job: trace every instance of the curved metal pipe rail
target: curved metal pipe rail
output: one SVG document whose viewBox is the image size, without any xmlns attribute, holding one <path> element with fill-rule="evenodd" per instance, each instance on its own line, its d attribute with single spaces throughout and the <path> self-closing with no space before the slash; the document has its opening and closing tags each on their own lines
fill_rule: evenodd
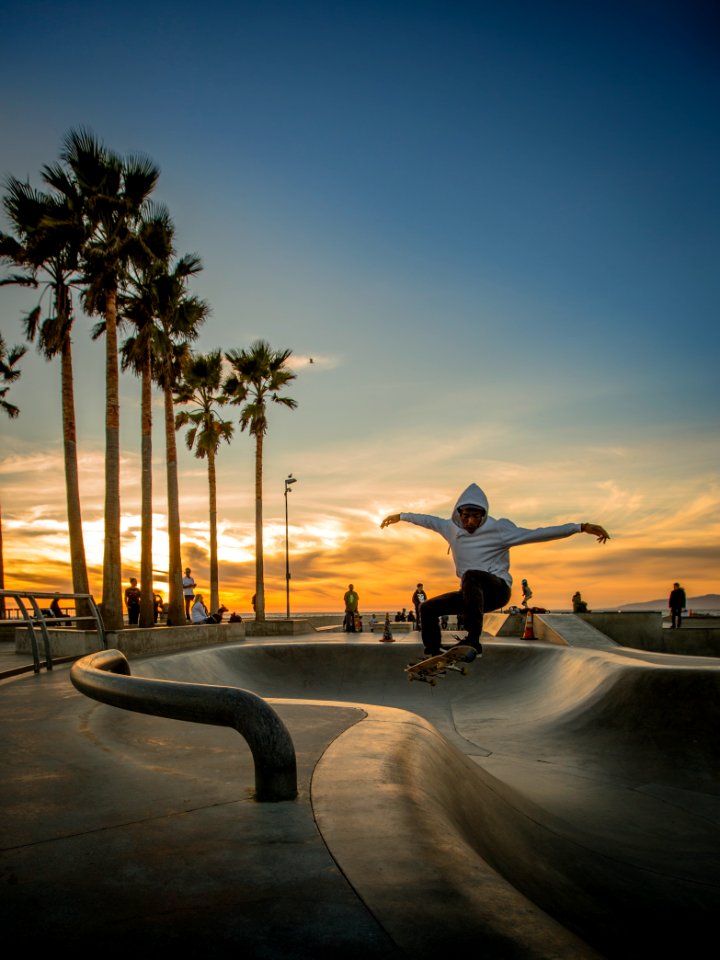
<svg viewBox="0 0 720 960">
<path fill-rule="evenodd" d="M 130 665 L 122 652 L 112 649 L 92 654 L 76 662 L 70 670 L 71 681 L 78 691 L 95 700 L 127 710 L 174 719 L 235 728 L 244 738 L 252 753 L 255 770 L 255 796 L 258 801 L 273 802 L 291 800 L 297 796 L 297 775 L 295 750 L 290 734 L 281 719 L 266 701 L 249 691 L 232 687 L 131 677 Z"/>
<path fill-rule="evenodd" d="M 52 671 L 53 664 L 48 626 L 66 628 L 70 625 L 75 626 L 89 621 L 95 626 L 101 646 L 107 648 L 107 641 L 102 617 L 92 595 L 88 594 L 33 591 L 0 590 L 0 597 L 3 607 L 3 616 L 5 616 L 4 603 L 5 598 L 14 600 L 22 617 L 17 619 L 17 625 L 26 627 L 29 633 L 34 672 L 39 674 L 42 664 L 36 632 L 37 627 L 40 631 L 44 646 L 46 670 Z M 73 599 L 76 609 L 75 614 L 60 618 L 46 615 L 48 611 L 43 611 L 38 604 L 38 599 Z M 32 609 L 32 615 L 28 609 L 24 600 L 29 601 Z M 82 611 L 87 610 L 87 614 Z"/>
</svg>

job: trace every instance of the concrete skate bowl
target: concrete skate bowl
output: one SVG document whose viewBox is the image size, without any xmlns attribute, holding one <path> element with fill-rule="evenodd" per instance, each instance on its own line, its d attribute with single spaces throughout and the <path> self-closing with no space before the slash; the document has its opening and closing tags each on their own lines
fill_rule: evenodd
<svg viewBox="0 0 720 960">
<path fill-rule="evenodd" d="M 249 644 L 149 660 L 135 666 L 135 674 L 198 682 L 234 684 L 269 698 L 361 704 L 367 716 L 332 742 L 316 767 L 312 783 L 313 810 L 326 844 L 351 884 L 388 931 L 419 957 L 432 954 L 440 941 L 429 942 L 426 930 L 436 928 L 448 949 L 471 943 L 491 956 L 591 956 L 586 944 L 608 957 L 695 955 L 714 933 L 720 904 L 720 739 L 720 666 L 705 660 L 698 666 L 661 654 L 656 661 L 609 652 L 493 641 L 466 676 L 448 675 L 435 687 L 407 682 L 401 669 L 415 650 L 410 645 Z M 423 915 L 423 924 L 415 924 L 409 902 Z"/>
</svg>

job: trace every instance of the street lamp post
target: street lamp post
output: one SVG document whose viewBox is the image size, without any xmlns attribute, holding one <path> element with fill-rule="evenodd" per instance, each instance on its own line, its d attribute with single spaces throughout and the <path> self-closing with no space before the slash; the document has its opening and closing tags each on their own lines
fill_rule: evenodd
<svg viewBox="0 0 720 960">
<path fill-rule="evenodd" d="M 291 485 L 298 481 L 290 473 L 284 482 L 285 512 L 286 540 L 286 619 L 290 619 L 290 581 L 291 577 L 289 565 L 289 547 L 288 524 L 288 495 Z"/>
</svg>

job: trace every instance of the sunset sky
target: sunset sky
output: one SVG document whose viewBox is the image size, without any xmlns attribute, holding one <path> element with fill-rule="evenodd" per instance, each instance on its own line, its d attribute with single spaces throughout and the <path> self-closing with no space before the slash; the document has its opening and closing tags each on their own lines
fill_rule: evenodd
<svg viewBox="0 0 720 960">
<path fill-rule="evenodd" d="M 454 571 L 441 538 L 406 524 L 380 531 L 382 517 L 402 509 L 448 516 L 459 492 L 472 481 L 486 489 L 492 514 L 531 527 L 573 520 L 601 522 L 613 538 L 603 547 L 587 536 L 515 550 L 512 572 L 530 581 L 538 604 L 565 609 L 578 588 L 593 609 L 666 596 L 675 579 L 693 596 L 720 591 L 719 306 L 720 300 L 720 20 L 713 5 L 702 2 L 399 2 L 251 2 L 11 2 L 6 5 L 0 55 L 3 94 L 0 172 L 40 184 L 40 167 L 57 159 L 67 130 L 85 125 L 120 154 L 145 152 L 163 171 L 154 197 L 168 206 L 176 224 L 178 253 L 196 252 L 206 267 L 192 287 L 213 309 L 196 347 L 246 348 L 258 336 L 293 352 L 295 410 L 272 409 L 265 460 L 266 588 L 270 613 L 285 612 L 283 477 L 299 477 L 289 497 L 293 611 L 339 610 L 349 582 L 355 583 L 366 615 L 406 607 L 418 579 L 431 594 L 454 588 Z M 70 589 L 57 362 L 45 363 L 31 347 L 11 396 L 22 416 L 2 423 L 0 466 L 6 583 L 16 588 Z M 92 342 L 79 306 L 74 338 L 83 515 L 93 591 L 101 594 L 104 427 L 104 344 Z M 219 457 L 221 596 L 231 609 L 247 610 L 254 587 L 253 443 L 240 429 Z M 139 385 L 131 375 L 122 376 L 123 577 L 139 572 Z M 187 452 L 180 437 L 183 558 L 207 591 L 207 466 Z M 162 410 L 157 399 L 155 433 L 156 587 L 167 593 Z M 22 342 L 20 317 L 37 302 L 33 291 L 0 288 L 0 324 L 9 345 Z"/>
</svg>

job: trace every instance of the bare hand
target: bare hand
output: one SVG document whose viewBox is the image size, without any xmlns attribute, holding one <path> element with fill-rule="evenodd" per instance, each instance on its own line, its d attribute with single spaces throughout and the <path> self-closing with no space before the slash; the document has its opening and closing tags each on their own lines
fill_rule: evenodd
<svg viewBox="0 0 720 960">
<path fill-rule="evenodd" d="M 399 522 L 401 518 L 399 513 L 390 515 L 384 519 L 381 523 L 381 528 L 384 528 L 389 525 Z"/>
<path fill-rule="evenodd" d="M 599 543 L 605 543 L 610 537 L 606 530 L 600 525 L 589 523 L 583 523 L 581 527 L 582 532 L 595 536 Z"/>
</svg>

